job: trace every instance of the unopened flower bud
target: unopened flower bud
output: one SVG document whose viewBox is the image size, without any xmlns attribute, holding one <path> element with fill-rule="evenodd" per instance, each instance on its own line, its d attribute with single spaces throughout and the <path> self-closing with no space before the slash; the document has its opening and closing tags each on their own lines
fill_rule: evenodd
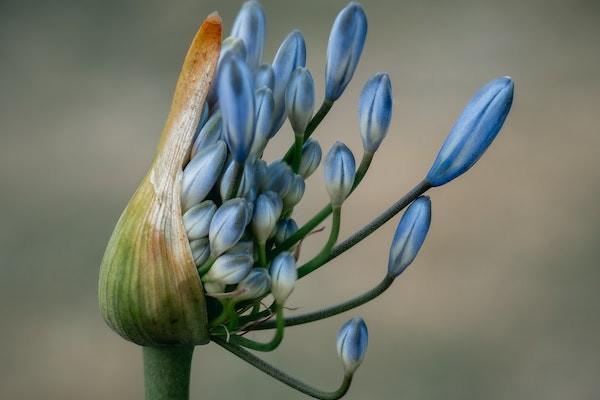
<svg viewBox="0 0 600 400">
<path fill-rule="evenodd" d="M 221 139 L 222 124 L 221 113 L 219 109 L 213 113 L 202 127 L 198 133 L 193 144 L 191 152 L 191 157 L 195 157 L 196 154 L 201 150 L 215 143 Z"/>
<path fill-rule="evenodd" d="M 203 276 L 203 280 L 207 282 L 215 282 L 228 285 L 231 284 L 237 284 L 247 276 L 253 265 L 253 261 L 251 257 L 246 254 L 238 253 L 231 254 L 225 253 L 217 258 L 207 273 Z"/>
<path fill-rule="evenodd" d="M 390 80 L 387 74 L 381 73 L 368 80 L 362 91 L 359 102 L 359 117 L 360 133 L 364 151 L 371 154 L 377 150 L 387 133 L 391 121 L 392 111 L 392 92 Z"/>
<path fill-rule="evenodd" d="M 362 6 L 354 2 L 350 2 L 338 15 L 335 20 L 330 33 L 327 50 L 326 81 L 326 99 L 330 101 L 335 101 L 340 97 L 351 79 L 354 73 L 360 58 L 365 41 L 367 32 L 367 20 Z"/>
<path fill-rule="evenodd" d="M 265 243 L 272 233 L 282 212 L 283 204 L 281 199 L 276 193 L 269 191 L 258 196 L 255 202 L 254 213 L 252 220 L 252 229 L 258 243 Z"/>
<path fill-rule="evenodd" d="M 250 152 L 250 154 L 256 158 L 260 158 L 262 155 L 270 137 L 271 128 L 273 123 L 274 101 L 271 89 L 264 87 L 256 91 L 256 119 L 254 140 Z"/>
<path fill-rule="evenodd" d="M 268 167 L 265 161 L 261 159 L 259 159 L 254 162 L 256 182 L 258 191 L 262 193 L 269 190 L 268 188 L 269 182 Z"/>
<path fill-rule="evenodd" d="M 491 81 L 480 89 L 471 99 L 455 123 L 439 152 L 434 163 L 428 173 L 426 179 L 432 186 L 440 186 L 456 178 L 473 166 L 484 153 L 500 131 L 512 105 L 514 86 L 512 79 L 508 77 L 502 77 Z"/>
<path fill-rule="evenodd" d="M 277 304 L 283 305 L 294 289 L 297 278 L 296 261 L 290 252 L 282 252 L 274 258 L 270 266 L 271 286 L 271 292 Z"/>
<path fill-rule="evenodd" d="M 283 199 L 284 207 L 289 210 L 300 202 L 304 194 L 305 190 L 305 183 L 303 178 L 299 175 L 294 175 L 291 184 L 290 188 Z"/>
<path fill-rule="evenodd" d="M 227 251 L 227 254 L 241 254 L 246 255 L 250 257 L 254 260 L 254 242 L 249 240 L 241 240 Z"/>
<path fill-rule="evenodd" d="M 400 275 L 414 260 L 424 242 L 430 226 L 431 218 L 431 202 L 428 196 L 421 196 L 410 205 L 402 217 L 395 232 L 390 249 L 388 264 L 388 274 L 394 278 Z"/>
<path fill-rule="evenodd" d="M 267 170 L 268 178 L 268 189 L 278 194 L 283 199 L 288 193 L 293 183 L 294 173 L 290 166 L 286 163 L 282 161 L 275 161 L 269 165 Z"/>
<path fill-rule="evenodd" d="M 255 78 L 255 87 L 258 91 L 262 88 L 266 87 L 272 90 L 274 89 L 275 78 L 272 66 L 269 64 L 263 64 L 256 69 Z"/>
<path fill-rule="evenodd" d="M 209 243 L 208 238 L 202 238 L 190 241 L 190 246 L 195 265 L 198 266 L 202 265 L 210 256 L 210 247 Z"/>
<path fill-rule="evenodd" d="M 297 67 L 291 77 L 286 90 L 285 97 L 286 112 L 295 135 L 303 135 L 312 117 L 314 106 L 315 97 L 314 90 L 314 82 L 310 71 L 304 67 Z"/>
<path fill-rule="evenodd" d="M 344 368 L 346 374 L 352 375 L 363 361 L 368 345 L 368 332 L 367 327 L 363 319 L 359 317 L 355 317 L 345 323 L 340 329 L 337 336 L 337 351 Z"/>
<path fill-rule="evenodd" d="M 248 162 L 241 166 L 233 159 L 227 166 L 223 174 L 219 186 L 220 194 L 222 200 L 228 200 L 235 197 L 243 197 L 250 201 L 254 200 L 252 192 L 255 187 L 255 169 L 253 165 Z M 235 174 L 238 169 L 244 169 L 241 173 L 241 178 Z M 235 184 L 238 184 L 237 191 L 233 192 Z M 240 178 L 240 182 L 236 182 L 236 178 Z"/>
<path fill-rule="evenodd" d="M 276 227 L 274 235 L 275 242 L 278 244 L 282 243 L 299 229 L 297 224 L 294 219 L 290 218 L 284 219 L 286 220 L 279 221 Z"/>
<path fill-rule="evenodd" d="M 340 206 L 349 194 L 351 192 L 355 177 L 355 160 L 353 155 L 349 148 L 340 142 L 336 142 L 327 154 L 324 164 L 324 172 L 326 188 L 329 194 L 332 206 Z"/>
<path fill-rule="evenodd" d="M 254 138 L 255 104 L 253 78 L 245 62 L 232 55 L 223 60 L 220 70 L 218 85 L 218 94 L 223 123 L 223 135 L 231 153 L 236 161 L 243 164 L 247 158 Z"/>
<path fill-rule="evenodd" d="M 218 85 L 221 73 L 221 68 L 223 61 L 230 57 L 237 57 L 241 60 L 246 60 L 246 50 L 245 45 L 242 39 L 231 36 L 222 41 L 221 49 L 214 80 L 211 86 L 207 99 L 208 103 L 213 105 L 217 103 Z"/>
<path fill-rule="evenodd" d="M 234 297 L 239 301 L 248 300 L 259 298 L 267 293 L 268 293 L 271 283 L 270 277 L 263 268 L 251 270 L 248 274 L 238 285 L 236 291 L 240 293 Z"/>
<path fill-rule="evenodd" d="M 203 149 L 190 161 L 183 171 L 181 195 L 182 208 L 184 212 L 188 210 L 193 206 L 203 201 L 210 191 L 219 177 L 227 156 L 227 149 L 224 142 L 218 140 L 218 142 Z"/>
<path fill-rule="evenodd" d="M 215 204 L 211 200 L 207 200 L 194 206 L 184 213 L 183 217 L 183 221 L 187 236 L 190 241 L 206 237 L 209 232 L 210 223 L 217 208 Z"/>
<path fill-rule="evenodd" d="M 285 93 L 292 74 L 297 67 L 304 67 L 306 64 L 306 50 L 304 38 L 300 31 L 294 29 L 284 40 L 278 50 L 272 63 L 275 79 L 273 90 L 273 94 L 275 102 L 274 122 L 271 133 L 271 137 L 277 133 L 285 121 Z"/>
<path fill-rule="evenodd" d="M 236 244 L 242 236 L 249 221 L 249 210 L 245 200 L 240 198 L 235 198 L 224 202 L 217 210 L 214 215 L 211 222 L 209 232 L 209 237 L 211 249 L 211 256 L 216 257 L 224 253 Z"/>
<path fill-rule="evenodd" d="M 305 142 L 303 146 L 301 160 L 299 168 L 299 174 L 306 179 L 317 169 L 320 163 L 322 156 L 322 151 L 318 141 L 311 138 Z"/>
<path fill-rule="evenodd" d="M 252 70 L 256 69 L 261 62 L 266 32 L 266 18 L 262 7 L 257 1 L 249 0 L 244 3 L 233 24 L 231 35 L 242 39 L 245 45 L 247 54 L 246 58 L 248 65 Z"/>
</svg>

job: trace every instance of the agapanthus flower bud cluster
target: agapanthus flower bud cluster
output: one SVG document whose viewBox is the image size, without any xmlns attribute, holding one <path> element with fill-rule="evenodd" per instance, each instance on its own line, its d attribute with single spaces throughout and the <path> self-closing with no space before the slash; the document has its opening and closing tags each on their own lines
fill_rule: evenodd
<svg viewBox="0 0 600 400">
<path fill-rule="evenodd" d="M 272 351 L 281 343 L 285 328 L 326 318 L 352 309 L 382 294 L 413 262 L 424 243 L 431 224 L 431 200 L 423 194 L 431 188 L 446 184 L 471 168 L 493 141 L 501 128 L 511 107 L 514 87 L 510 77 L 498 78 L 483 86 L 470 101 L 452 129 L 425 178 L 387 210 L 342 242 L 338 241 L 344 204 L 364 178 L 376 153 L 381 147 L 391 125 L 393 103 L 391 79 L 387 73 L 378 73 L 366 81 L 357 100 L 358 121 L 356 130 L 362 140 L 362 153 L 358 163 L 352 150 L 340 140 L 325 151 L 312 135 L 350 83 L 358 65 L 367 36 L 367 18 L 361 5 L 352 1 L 335 18 L 329 38 L 326 57 L 324 91 L 320 107 L 315 110 L 317 96 L 313 76 L 306 65 L 306 47 L 302 33 L 295 29 L 284 39 L 270 63 L 263 58 L 266 36 L 266 13 L 257 1 L 249 0 L 242 6 L 228 38 L 223 39 L 219 55 L 214 57 L 215 72 L 206 97 L 192 140 L 173 185 L 177 190 L 181 215 L 175 216 L 181 222 L 206 300 L 206 320 L 187 332 L 191 337 L 179 338 L 167 329 L 155 338 L 140 327 L 136 318 L 129 318 L 127 308 L 110 308 L 121 303 L 110 301 L 110 290 L 140 286 L 116 283 L 108 272 L 101 276 L 101 302 L 107 319 L 124 337 L 142 332 L 146 335 L 135 342 L 142 344 L 198 343 L 205 336 L 288 385 L 316 398 L 340 398 L 348 390 L 352 376 L 364 358 L 369 334 L 365 322 L 357 316 L 343 325 L 337 337 L 337 350 L 344 369 L 344 382 L 334 393 L 322 392 L 287 376 L 244 350 Z M 320 268 L 361 241 L 406 207 L 390 245 L 388 267 L 380 284 L 355 298 L 317 311 L 286 317 L 286 304 L 300 279 Z M 307 222 L 300 224 L 294 219 L 294 210 L 301 204 L 309 179 L 321 167 L 323 180 L 310 179 L 329 194 L 329 203 Z M 132 262 L 130 240 L 117 228 L 104 260 L 108 268 L 119 268 L 121 261 Z M 314 233 L 328 236 L 320 251 L 306 260 L 300 253 L 302 240 Z M 290 150 L 274 159 L 265 159 L 264 153 L 274 135 L 288 135 Z M 261 343 L 246 336 L 246 332 L 273 328 L 275 332 L 271 340 Z M 160 181 L 153 170 L 145 184 L 153 189 L 138 193 L 160 193 Z M 149 327 L 158 329 L 172 321 L 147 313 Z M 152 251 L 147 259 L 163 268 L 176 257 L 170 254 L 159 260 Z M 127 226 L 149 227 L 134 218 L 160 213 L 131 213 Z M 178 280 L 176 295 L 186 283 L 194 284 L 195 279 Z M 331 222 L 327 233 L 318 228 L 331 214 Z M 163 196 L 152 204 L 162 212 Z M 154 231 L 139 235 L 143 238 L 156 236 Z M 189 306 L 182 315 L 193 318 Z M 169 232 L 167 239 L 176 240 L 178 235 Z M 132 268 L 137 272 L 142 271 L 136 263 Z"/>
</svg>

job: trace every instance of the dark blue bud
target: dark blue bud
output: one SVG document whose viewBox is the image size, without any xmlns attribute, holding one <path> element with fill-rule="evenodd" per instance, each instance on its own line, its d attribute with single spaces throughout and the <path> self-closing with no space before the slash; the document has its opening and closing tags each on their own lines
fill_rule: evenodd
<svg viewBox="0 0 600 400">
<path fill-rule="evenodd" d="M 381 73 L 368 80 L 362 91 L 359 102 L 359 119 L 360 133 L 364 151 L 372 154 L 377 150 L 387 133 L 391 121 L 392 113 L 392 90 L 389 77 L 386 73 Z"/>
<path fill-rule="evenodd" d="M 356 317 L 343 324 L 338 333 L 336 343 L 337 351 L 344 368 L 346 374 L 352 375 L 363 361 L 368 345 L 368 332 L 367 327 L 363 319 L 359 317 Z"/>
</svg>

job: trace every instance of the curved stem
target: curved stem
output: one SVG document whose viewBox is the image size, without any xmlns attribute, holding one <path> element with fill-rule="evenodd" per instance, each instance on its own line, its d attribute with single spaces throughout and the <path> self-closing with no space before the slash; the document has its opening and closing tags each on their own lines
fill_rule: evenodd
<svg viewBox="0 0 600 400">
<path fill-rule="evenodd" d="M 223 308 L 220 314 L 213 320 L 209 323 L 210 328 L 214 328 L 222 324 L 227 321 L 229 317 L 234 311 L 235 304 L 232 298 L 228 298 L 223 301 Z"/>
<path fill-rule="evenodd" d="M 316 114 L 313 117 L 309 123 L 304 133 L 303 137 L 303 141 L 306 141 L 312 134 L 317 127 L 322 121 L 328 113 L 333 105 L 333 102 L 326 100 L 324 100 Z M 288 149 L 288 150 L 284 156 L 283 160 L 289 163 L 291 157 L 292 157 L 293 150 L 293 146 Z"/>
<path fill-rule="evenodd" d="M 304 324 L 331 317 L 347 311 L 362 305 L 374 299 L 386 291 L 394 281 L 393 277 L 386 275 L 386 277 L 376 286 L 364 293 L 349 300 L 323 309 L 287 318 L 284 321 L 286 327 Z M 274 321 L 267 321 L 248 328 L 250 330 L 260 330 L 271 329 L 275 327 Z"/>
<path fill-rule="evenodd" d="M 283 307 L 277 305 L 276 320 L 274 326 L 276 330 L 275 334 L 269 342 L 265 343 L 257 342 L 242 336 L 233 336 L 230 338 L 230 342 L 256 351 L 267 352 L 275 350 L 279 346 L 283 339 L 284 335 L 285 321 L 283 313 Z"/>
<path fill-rule="evenodd" d="M 145 400 L 189 400 L 189 388 L 191 364 L 194 346 L 181 346 L 179 347 L 143 347 Z"/>
<path fill-rule="evenodd" d="M 224 340 L 219 338 L 214 338 L 213 341 L 220 346 L 248 363 L 279 381 L 311 397 L 324 400 L 337 400 L 344 396 L 347 392 L 351 384 L 352 379 L 352 375 L 345 375 L 341 385 L 334 391 L 328 392 L 317 389 L 295 378 L 276 368 L 249 352 L 236 345 L 228 343 Z"/>
<path fill-rule="evenodd" d="M 327 242 L 319 253 L 312 259 L 300 267 L 298 269 L 298 279 L 312 272 L 324 264 L 329 257 L 333 247 L 337 241 L 339 235 L 341 215 L 341 207 L 339 206 L 333 208 L 333 214 L 331 231 Z"/>
</svg>

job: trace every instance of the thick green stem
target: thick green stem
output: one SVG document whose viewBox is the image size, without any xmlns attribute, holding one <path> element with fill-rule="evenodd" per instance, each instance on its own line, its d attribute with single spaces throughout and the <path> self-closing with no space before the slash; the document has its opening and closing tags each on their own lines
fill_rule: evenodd
<svg viewBox="0 0 600 400">
<path fill-rule="evenodd" d="M 189 400 L 189 392 L 190 374 L 193 350 L 194 346 L 182 346 L 180 347 L 143 347 L 145 400 Z"/>
<path fill-rule="evenodd" d="M 325 261 L 329 258 L 331 251 L 337 240 L 339 235 L 341 216 L 341 206 L 333 207 L 333 214 L 331 231 L 327 242 L 318 255 L 300 267 L 298 269 L 298 278 L 301 278 L 315 270 L 325 263 Z"/>
</svg>

